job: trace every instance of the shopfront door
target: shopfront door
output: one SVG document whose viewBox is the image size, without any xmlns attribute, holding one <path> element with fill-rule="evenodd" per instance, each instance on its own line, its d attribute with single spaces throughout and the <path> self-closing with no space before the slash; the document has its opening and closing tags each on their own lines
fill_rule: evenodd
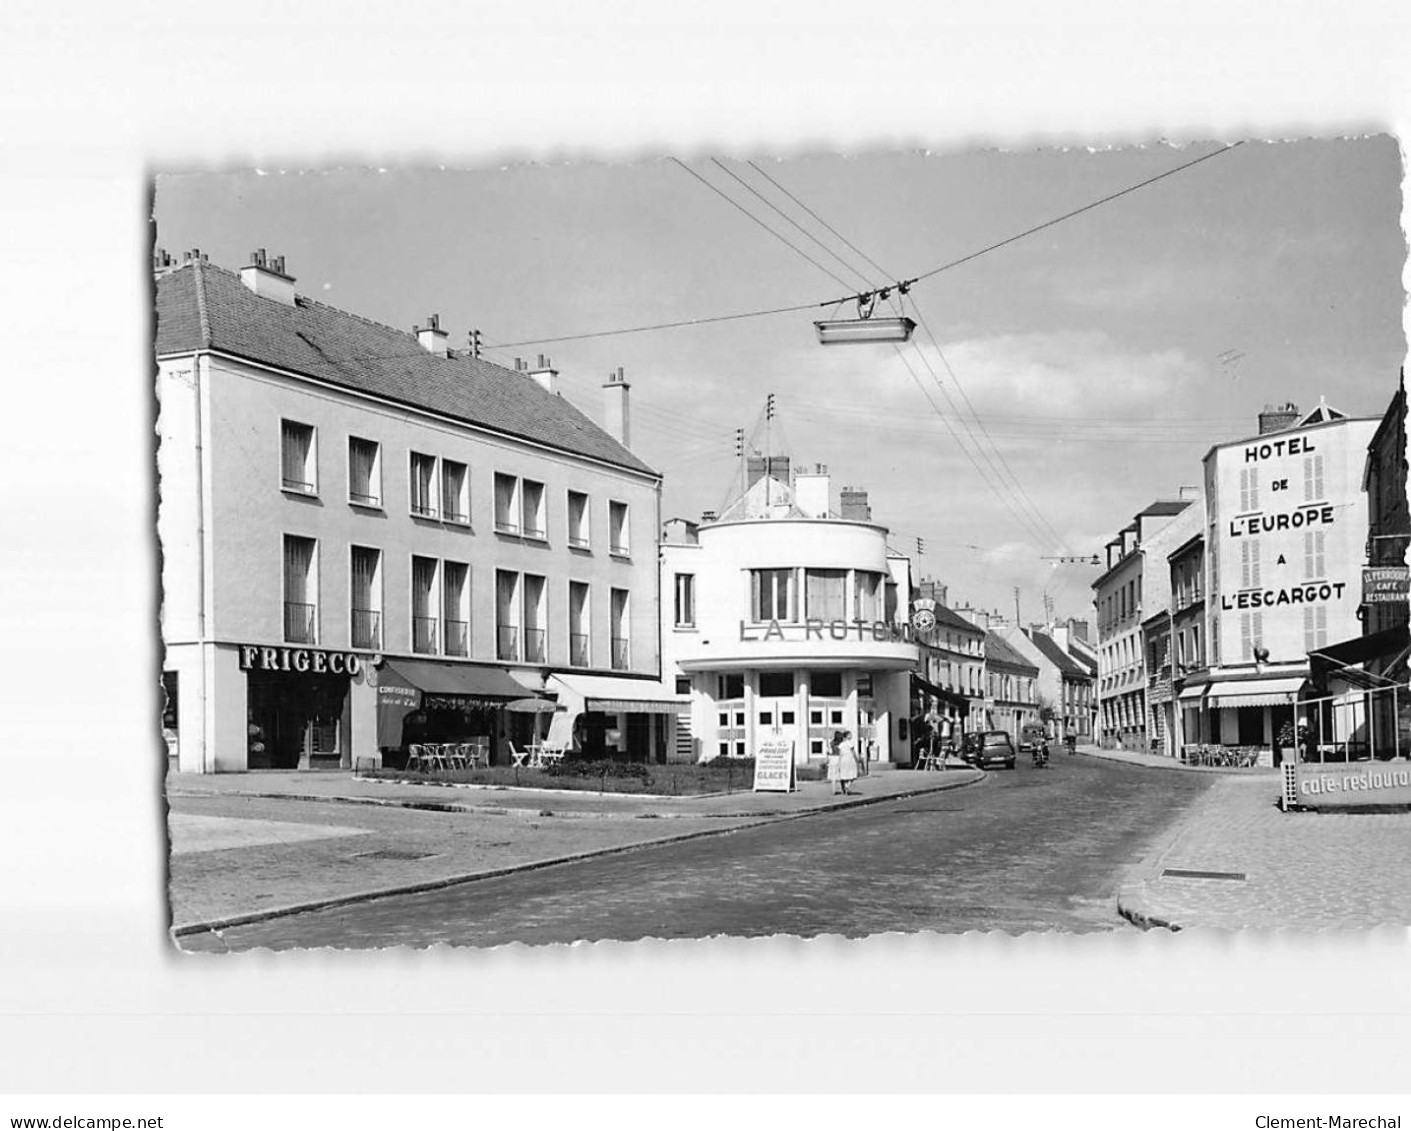
<svg viewBox="0 0 1411 1131">
<path fill-rule="evenodd" d="M 760 672 L 758 688 L 754 703 L 754 743 L 775 740 L 787 740 L 792 742 L 796 760 L 806 756 L 800 749 L 801 730 L 798 717 L 795 679 L 792 672 Z"/>
</svg>

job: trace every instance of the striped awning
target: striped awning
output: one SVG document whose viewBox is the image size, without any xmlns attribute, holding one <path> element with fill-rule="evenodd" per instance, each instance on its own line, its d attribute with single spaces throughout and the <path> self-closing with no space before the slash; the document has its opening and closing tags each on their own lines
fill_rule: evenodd
<svg viewBox="0 0 1411 1131">
<path fill-rule="evenodd" d="M 1210 684 L 1199 684 L 1185 689 L 1180 692 L 1178 698 L 1181 702 L 1190 703 L 1202 699 L 1211 686 Z"/>
<path fill-rule="evenodd" d="M 1223 682 L 1210 685 L 1209 704 L 1214 707 L 1228 709 L 1247 707 L 1280 706 L 1293 704 L 1305 681 L 1305 676 L 1298 675 L 1272 678 L 1265 680 L 1254 680 Z"/>
</svg>

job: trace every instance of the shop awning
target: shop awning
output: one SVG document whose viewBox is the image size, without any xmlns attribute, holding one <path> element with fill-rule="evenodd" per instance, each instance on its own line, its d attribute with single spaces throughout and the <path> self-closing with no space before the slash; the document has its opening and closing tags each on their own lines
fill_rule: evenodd
<svg viewBox="0 0 1411 1131">
<path fill-rule="evenodd" d="M 1309 653 L 1311 677 L 1316 685 L 1325 688 L 1328 678 L 1341 679 L 1354 684 L 1385 685 L 1392 681 L 1384 677 L 1380 678 L 1357 671 L 1354 666 L 1376 659 L 1388 659 L 1393 661 L 1384 667 L 1384 671 L 1394 670 L 1405 658 L 1407 650 L 1411 645 L 1411 630 L 1404 624 L 1375 633 L 1349 639 Z"/>
<path fill-rule="evenodd" d="M 511 700 L 523 698 L 530 693 L 525 686 L 512 679 L 505 669 L 404 659 L 385 662 L 375 673 L 377 697 L 377 744 L 384 749 L 403 745 L 403 724 L 407 715 L 423 707 L 427 696 L 439 696 L 454 699 L 465 706 L 498 706 Z"/>
<path fill-rule="evenodd" d="M 963 695 L 942 688 L 912 672 L 912 679 L 913 691 L 933 696 L 942 702 L 962 710 L 969 711 L 969 700 Z"/>
<path fill-rule="evenodd" d="M 1184 703 L 1190 703 L 1202 699 L 1210 688 L 1211 684 L 1205 683 L 1186 688 L 1181 691 L 1178 696 L 1178 700 Z"/>
<path fill-rule="evenodd" d="M 1230 709 L 1234 708 L 1290 705 L 1294 703 L 1299 691 L 1305 683 L 1305 677 L 1298 675 L 1255 680 L 1217 682 L 1209 685 L 1209 704 L 1214 707 Z"/>
<path fill-rule="evenodd" d="M 556 674 L 550 677 L 550 686 L 557 684 L 584 702 L 583 711 L 610 713 L 639 713 L 676 714 L 690 709 L 690 697 L 671 694 L 661 684 L 651 681 L 611 677 L 568 674 Z"/>
<path fill-rule="evenodd" d="M 513 679 L 505 669 L 467 664 L 442 663 L 431 661 L 397 659 L 387 662 L 378 674 L 379 686 L 397 679 L 427 693 L 492 701 L 506 701 L 523 698 L 532 693 L 526 686 Z"/>
</svg>

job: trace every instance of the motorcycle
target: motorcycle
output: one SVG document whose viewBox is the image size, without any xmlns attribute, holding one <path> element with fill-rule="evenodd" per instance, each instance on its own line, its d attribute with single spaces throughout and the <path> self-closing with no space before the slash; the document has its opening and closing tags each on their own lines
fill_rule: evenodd
<svg viewBox="0 0 1411 1131">
<path fill-rule="evenodd" d="M 1049 749 L 1047 743 L 1043 743 L 1034 747 L 1032 754 L 1032 763 L 1035 768 L 1046 768 L 1049 757 Z"/>
</svg>

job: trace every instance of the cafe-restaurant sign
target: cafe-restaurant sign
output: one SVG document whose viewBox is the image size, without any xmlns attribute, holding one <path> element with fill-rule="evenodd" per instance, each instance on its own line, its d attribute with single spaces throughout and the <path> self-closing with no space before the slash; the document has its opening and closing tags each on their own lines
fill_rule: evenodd
<svg viewBox="0 0 1411 1131">
<path fill-rule="evenodd" d="M 793 739 L 767 739 L 758 744 L 755 755 L 755 772 L 753 791 L 773 791 L 790 792 L 794 787 L 794 776 Z"/>
<path fill-rule="evenodd" d="M 1334 807 L 1340 808 L 1411 804 L 1411 762 L 1398 760 L 1393 762 L 1366 762 L 1343 764 L 1298 763 L 1295 767 L 1296 805 L 1307 808 Z"/>
<path fill-rule="evenodd" d="M 307 648 L 269 647 L 246 644 L 239 647 L 239 665 L 241 670 L 251 670 L 343 675 L 356 675 L 362 668 L 362 659 L 358 654 Z"/>
<path fill-rule="evenodd" d="M 1406 601 L 1411 590 L 1411 569 L 1406 566 L 1393 566 L 1389 567 L 1363 567 L 1363 603 L 1392 603 Z"/>
</svg>

